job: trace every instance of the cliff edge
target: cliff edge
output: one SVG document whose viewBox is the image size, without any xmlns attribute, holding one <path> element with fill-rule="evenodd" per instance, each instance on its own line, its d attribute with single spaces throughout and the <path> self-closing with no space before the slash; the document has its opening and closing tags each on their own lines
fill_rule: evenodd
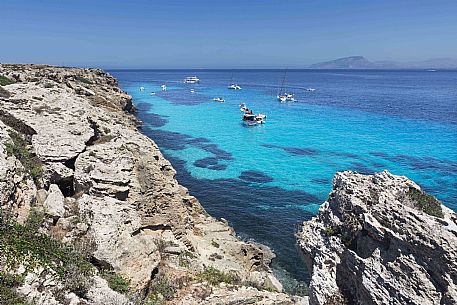
<svg viewBox="0 0 457 305">
<path fill-rule="evenodd" d="M 304 304 L 306 300 L 281 294 L 282 286 L 270 271 L 269 264 L 274 255 L 265 247 L 238 239 L 226 222 L 209 216 L 200 204 L 175 178 L 175 171 L 153 141 L 138 131 L 131 96 L 119 89 L 116 79 L 101 70 L 58 67 L 40 65 L 2 65 L 0 69 L 0 239 L 0 294 L 4 303 L 20 302 L 34 304 L 237 304 L 248 302 L 258 304 Z"/>
<path fill-rule="evenodd" d="M 433 197 L 423 192 L 417 184 L 405 177 L 393 175 L 386 171 L 370 176 L 363 175 L 347 171 L 336 174 L 333 181 L 333 190 L 328 199 L 321 207 L 317 216 L 304 223 L 302 231 L 298 234 L 299 244 L 305 255 L 312 277 L 309 289 L 309 304 L 361 304 L 365 305 L 384 304 L 457 304 L 457 214 L 443 206 Z"/>
</svg>

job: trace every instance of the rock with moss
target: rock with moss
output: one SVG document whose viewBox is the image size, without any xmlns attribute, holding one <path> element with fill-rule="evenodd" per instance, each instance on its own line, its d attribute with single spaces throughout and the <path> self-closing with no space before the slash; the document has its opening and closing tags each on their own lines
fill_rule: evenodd
<svg viewBox="0 0 457 305">
<path fill-rule="evenodd" d="M 321 207 L 317 216 L 304 223 L 302 231 L 298 234 L 299 244 L 305 255 L 308 267 L 312 272 L 309 294 L 310 304 L 417 304 L 457 304 L 457 215 L 444 206 L 432 196 L 423 192 L 417 184 L 405 177 L 393 175 L 386 171 L 371 176 L 367 176 L 348 171 L 335 174 L 333 181 L 333 190 L 328 199 Z"/>
</svg>

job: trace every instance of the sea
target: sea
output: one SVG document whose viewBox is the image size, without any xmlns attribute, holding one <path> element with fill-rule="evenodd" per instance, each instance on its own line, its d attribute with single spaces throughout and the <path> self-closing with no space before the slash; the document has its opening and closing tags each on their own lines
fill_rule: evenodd
<svg viewBox="0 0 457 305">
<path fill-rule="evenodd" d="M 288 292 L 297 293 L 305 289 L 310 277 L 296 244 L 295 235 L 303 222 L 314 216 L 332 189 L 332 178 L 336 172 L 347 170 L 368 174 L 388 170 L 395 174 L 409 177 L 451 209 L 457 210 L 457 71 L 406 70 L 402 71 L 370 70 L 109 70 L 119 80 L 122 89 L 131 94 L 138 110 L 137 116 L 144 123 L 141 131 L 155 141 L 164 155 L 176 169 L 178 181 L 197 197 L 208 212 L 215 217 L 226 219 L 242 239 L 255 241 L 269 246 L 277 256 L 273 261 L 273 268 L 276 274 L 285 284 Z M 266 124 L 248 127 L 242 124 L 241 102 L 255 113 L 266 114 Z M 289 93 L 294 94 L 297 102 L 280 103 L 276 97 L 281 86 Z M 201 80 L 199 84 L 184 84 L 183 79 L 189 76 L 196 76 Z M 242 90 L 230 90 L 226 87 L 233 82 L 240 85 Z M 216 97 L 224 98 L 225 102 L 212 101 Z M 166 85 L 166 91 L 162 90 L 161 85 Z"/>
</svg>

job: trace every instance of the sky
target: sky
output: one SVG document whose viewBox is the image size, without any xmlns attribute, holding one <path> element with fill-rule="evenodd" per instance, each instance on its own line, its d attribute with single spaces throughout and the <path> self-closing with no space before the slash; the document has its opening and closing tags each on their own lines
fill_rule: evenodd
<svg viewBox="0 0 457 305">
<path fill-rule="evenodd" d="M 93 66 L 107 68 L 303 68 L 310 64 L 347 56 L 361 55 L 371 60 L 413 61 L 434 58 L 457 57 L 457 1 L 437 0 L 433 1 L 411 0 L 315 0 L 233 0 L 229 1 L 211 0 L 166 0 L 162 1 L 130 0 L 0 0 L 0 63 L 41 63 L 72 66 Z"/>
</svg>

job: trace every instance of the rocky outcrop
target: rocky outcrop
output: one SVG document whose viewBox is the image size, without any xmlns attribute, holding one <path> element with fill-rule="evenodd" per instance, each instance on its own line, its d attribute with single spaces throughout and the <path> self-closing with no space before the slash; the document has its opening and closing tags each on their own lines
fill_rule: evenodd
<svg viewBox="0 0 457 305">
<path fill-rule="evenodd" d="M 386 171 L 370 176 L 349 172 L 337 173 L 333 181 L 333 189 L 327 201 L 322 205 L 317 216 L 305 223 L 302 230 L 298 235 L 300 246 L 307 259 L 307 264 L 312 273 L 312 277 L 309 289 L 309 304 L 457 304 L 457 217 L 455 213 L 440 204 L 435 199 L 421 191 L 419 186 L 407 178 L 393 175 Z"/>
<path fill-rule="evenodd" d="M 39 230 L 70 245 L 88 244 L 95 273 L 90 281 L 90 288 L 73 293 L 71 289 L 54 279 L 48 280 L 49 273 L 38 269 L 29 274 L 22 286 L 15 288 L 37 304 L 140 304 L 151 296 L 163 298 L 163 293 L 157 292 L 153 283 L 167 279 L 175 293 L 164 301 L 179 304 L 190 298 L 193 303 L 213 304 L 229 304 L 232 296 L 236 295 L 241 300 L 262 300 L 261 304 L 276 304 L 274 300 L 281 300 L 282 304 L 294 304 L 305 301 L 282 294 L 280 284 L 270 271 L 269 264 L 274 255 L 266 247 L 239 240 L 225 221 L 212 218 L 194 197 L 175 180 L 175 172 L 170 163 L 163 157 L 155 143 L 137 130 L 137 121 L 131 113 L 134 109 L 130 96 L 118 88 L 114 78 L 101 70 L 53 67 L 38 65 L 0 65 L 0 73 L 16 83 L 4 86 L 0 100 L 0 203 L 4 215 L 23 223 L 31 210 L 42 210 L 46 218 Z M 114 292 L 103 278 L 103 273 L 108 271 L 124 278 L 129 284 L 128 297 Z M 217 270 L 219 275 L 229 275 L 237 281 L 226 285 L 210 284 L 196 280 L 208 270 Z M 192 291 L 200 286 L 206 292 L 202 295 Z M 55 291 L 69 295 L 70 299 L 56 296 Z M 6 266 L 0 266 L 0 272 L 6 271 Z"/>
</svg>

